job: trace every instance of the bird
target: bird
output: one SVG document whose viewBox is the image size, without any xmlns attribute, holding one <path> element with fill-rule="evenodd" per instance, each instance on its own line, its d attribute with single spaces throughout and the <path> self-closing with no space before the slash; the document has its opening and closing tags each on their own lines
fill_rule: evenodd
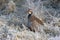
<svg viewBox="0 0 60 40">
<path fill-rule="evenodd" d="M 29 29 L 34 32 L 37 32 L 35 31 L 39 29 L 36 29 L 39 27 L 35 26 L 38 24 L 43 25 L 44 25 L 44 24 L 43 20 L 38 18 L 34 15 L 33 16 L 33 12 L 32 9 L 30 9 L 27 11 L 28 15 L 28 22 L 27 26 L 28 24 L 28 29 Z"/>
</svg>

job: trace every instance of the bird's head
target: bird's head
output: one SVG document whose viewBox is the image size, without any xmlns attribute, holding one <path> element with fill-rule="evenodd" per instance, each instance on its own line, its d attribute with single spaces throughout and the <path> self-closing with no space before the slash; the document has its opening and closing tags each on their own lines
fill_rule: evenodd
<svg viewBox="0 0 60 40">
<path fill-rule="evenodd" d="M 32 9 L 30 9 L 26 12 L 28 12 L 28 14 L 32 14 L 32 12 L 33 14 Z"/>
</svg>

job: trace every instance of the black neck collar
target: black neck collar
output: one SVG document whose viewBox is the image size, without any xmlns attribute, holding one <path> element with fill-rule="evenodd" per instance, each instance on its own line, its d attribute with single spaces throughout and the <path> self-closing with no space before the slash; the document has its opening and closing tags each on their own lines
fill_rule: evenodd
<svg viewBox="0 0 60 40">
<path fill-rule="evenodd" d="M 29 13 L 28 18 L 30 18 L 32 14 L 30 14 Z"/>
</svg>

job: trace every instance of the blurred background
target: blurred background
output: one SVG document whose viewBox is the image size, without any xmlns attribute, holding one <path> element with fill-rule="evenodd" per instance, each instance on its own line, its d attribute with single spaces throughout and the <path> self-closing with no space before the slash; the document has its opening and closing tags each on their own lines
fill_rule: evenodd
<svg viewBox="0 0 60 40">
<path fill-rule="evenodd" d="M 60 40 L 60 0 L 0 0 L 0 40 Z M 33 13 L 33 15 L 40 19 L 40 18 L 43 19 L 43 20 L 45 24 L 45 26 L 41 25 L 38 25 L 37 23 L 37 25 L 39 32 L 35 31 L 37 32 L 30 31 L 27 27 L 28 20 L 27 16 L 28 17 L 27 11 L 28 9 L 32 9 Z"/>
</svg>

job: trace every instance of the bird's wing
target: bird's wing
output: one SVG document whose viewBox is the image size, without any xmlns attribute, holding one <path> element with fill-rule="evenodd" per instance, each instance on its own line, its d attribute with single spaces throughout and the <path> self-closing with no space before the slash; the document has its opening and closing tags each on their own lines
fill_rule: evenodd
<svg viewBox="0 0 60 40">
<path fill-rule="evenodd" d="M 34 20 L 37 20 L 35 21 L 42 25 L 44 25 L 44 24 L 43 20 L 41 20 L 38 18 L 34 16 L 33 15 Z"/>
</svg>

